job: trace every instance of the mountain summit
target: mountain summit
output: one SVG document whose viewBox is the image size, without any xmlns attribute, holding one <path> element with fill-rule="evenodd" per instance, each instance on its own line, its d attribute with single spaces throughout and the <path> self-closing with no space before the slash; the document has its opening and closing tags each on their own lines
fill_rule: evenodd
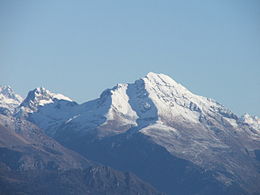
<svg viewBox="0 0 260 195">
<path fill-rule="evenodd" d="M 49 130 L 51 126 L 59 124 L 66 119 L 72 114 L 71 111 L 72 107 L 76 106 L 78 104 L 62 94 L 54 93 L 42 87 L 39 87 L 29 92 L 27 96 L 21 104 L 16 109 L 15 116 L 25 118 L 36 124 L 41 128 Z"/>
<path fill-rule="evenodd" d="M 72 101 L 71 99 L 61 94 L 59 94 L 53 93 L 46 89 L 42 87 L 39 87 L 29 92 L 26 98 L 22 103 L 21 106 L 28 108 L 28 112 L 30 112 L 37 111 L 37 107 L 39 106 L 43 106 L 46 104 L 55 103 L 53 102 L 61 100 L 68 101 Z"/>
<path fill-rule="evenodd" d="M 211 99 L 196 95 L 191 92 L 180 84 L 176 82 L 168 76 L 163 74 L 150 73 L 149 73 L 143 78 L 137 80 L 133 83 L 127 84 L 119 84 L 114 87 L 103 92 L 98 99 L 81 104 L 75 115 L 65 122 L 72 125 L 76 125 L 83 130 L 89 131 L 92 128 L 99 126 L 100 136 L 121 133 L 128 130 L 131 127 L 137 127 L 141 129 L 152 124 L 163 124 L 167 126 L 175 126 L 174 121 L 196 124 L 201 124 L 201 121 L 206 121 L 209 116 L 224 117 L 231 122 L 236 121 L 238 117 L 219 103 Z M 113 128 L 109 128 L 112 124 Z"/>
<path fill-rule="evenodd" d="M 19 95 L 15 93 L 13 89 L 9 86 L 1 86 L 0 89 L 0 113 L 4 114 L 9 115 L 13 113 L 15 108 L 22 102 L 23 98 Z"/>
</svg>

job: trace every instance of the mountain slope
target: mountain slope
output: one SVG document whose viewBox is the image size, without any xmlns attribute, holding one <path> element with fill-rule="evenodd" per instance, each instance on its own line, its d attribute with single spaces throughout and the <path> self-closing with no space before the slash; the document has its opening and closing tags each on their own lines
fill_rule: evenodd
<svg viewBox="0 0 260 195">
<path fill-rule="evenodd" d="M 138 194 L 160 194 L 153 187 L 139 179 L 133 174 L 116 171 L 108 167 L 101 166 L 86 159 L 74 152 L 65 148 L 51 138 L 47 136 L 35 125 L 25 120 L 2 115 L 0 113 L 0 194 L 85 194 Z"/>
</svg>

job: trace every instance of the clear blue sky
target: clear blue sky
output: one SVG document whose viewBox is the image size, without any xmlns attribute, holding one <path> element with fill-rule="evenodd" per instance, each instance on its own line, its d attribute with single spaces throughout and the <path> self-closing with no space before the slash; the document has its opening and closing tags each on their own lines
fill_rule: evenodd
<svg viewBox="0 0 260 195">
<path fill-rule="evenodd" d="M 238 114 L 247 113 L 260 116 L 260 1 L 256 0 L 187 0 L 163 0 L 159 1 L 147 0 L 116 1 L 112 0 L 80 0 L 76 1 L 56 0 L 0 0 L 0 85 L 10 85 L 20 94 L 25 96 L 29 90 L 39 86 L 43 86 L 53 91 L 62 93 L 79 102 L 83 102 L 97 97 L 104 89 L 113 87 L 117 83 L 131 82 L 145 75 L 150 71 L 167 74 L 197 94 L 213 98 Z"/>
</svg>

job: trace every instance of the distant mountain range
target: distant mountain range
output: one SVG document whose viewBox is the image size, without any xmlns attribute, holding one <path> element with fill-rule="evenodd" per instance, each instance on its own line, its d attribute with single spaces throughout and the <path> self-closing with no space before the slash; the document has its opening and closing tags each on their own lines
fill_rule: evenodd
<svg viewBox="0 0 260 195">
<path fill-rule="evenodd" d="M 0 88 L 0 150 L 1 174 L 0 187 L 4 185 L 5 193 L 15 190 L 27 189 L 23 193 L 34 194 L 37 190 L 49 194 L 53 192 L 79 194 L 159 194 L 158 191 L 168 194 L 260 194 L 260 119 L 246 114 L 240 117 L 214 100 L 194 94 L 180 84 L 164 74 L 148 73 L 145 77 L 128 84 L 120 84 L 110 89 L 105 90 L 97 99 L 80 104 L 63 95 L 51 92 L 44 88 L 37 88 L 29 92 L 24 100 L 9 87 L 5 86 Z M 32 184 L 39 183 L 40 187 L 36 189 Z M 48 177 L 52 183 L 43 183 Z M 35 170 L 39 177 L 33 177 Z M 16 180 L 20 185 L 14 185 Z M 55 186 L 50 184 L 57 182 Z M 26 184 L 26 188 L 21 187 Z"/>
</svg>

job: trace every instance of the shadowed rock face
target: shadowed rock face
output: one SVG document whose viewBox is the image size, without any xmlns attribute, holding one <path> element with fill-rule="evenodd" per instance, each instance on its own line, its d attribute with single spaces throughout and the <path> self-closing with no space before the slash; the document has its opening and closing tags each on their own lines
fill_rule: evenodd
<svg viewBox="0 0 260 195">
<path fill-rule="evenodd" d="M 107 167 L 97 166 L 88 168 L 83 170 L 75 169 L 63 171 L 61 170 L 52 171 L 48 170 L 39 170 L 17 171 L 7 170 L 4 166 L 0 164 L 0 193 L 3 194 L 55 194 L 72 195 L 76 194 L 81 195 L 102 195 L 106 194 L 111 195 L 119 195 L 123 194 L 130 195 L 142 194 L 147 195 L 157 195 L 161 194 L 148 184 L 142 181 L 132 174 L 119 172 Z"/>
<path fill-rule="evenodd" d="M 209 170 L 206 170 L 186 160 L 173 156 L 164 148 L 156 144 L 144 135 L 140 133 L 138 134 L 113 136 L 102 140 L 86 143 L 87 137 L 78 137 L 76 142 L 64 143 L 65 145 L 89 158 L 123 171 L 127 170 L 136 173 L 141 178 L 150 183 L 158 189 L 168 194 L 200 194 L 204 195 L 215 194 L 243 194 L 246 192 L 235 183 L 226 186 L 221 182 L 216 179 L 215 173 Z"/>
<path fill-rule="evenodd" d="M 76 153 L 70 150 L 65 148 L 51 138 L 47 136 L 37 127 L 30 122 L 1 115 L 0 116 L 0 194 L 65 194 L 77 194 L 81 195 L 92 194 L 127 194 L 131 195 L 138 194 L 160 194 L 157 190 L 134 175 L 129 173 L 123 173 L 108 167 L 100 166 L 88 160 Z"/>
</svg>

